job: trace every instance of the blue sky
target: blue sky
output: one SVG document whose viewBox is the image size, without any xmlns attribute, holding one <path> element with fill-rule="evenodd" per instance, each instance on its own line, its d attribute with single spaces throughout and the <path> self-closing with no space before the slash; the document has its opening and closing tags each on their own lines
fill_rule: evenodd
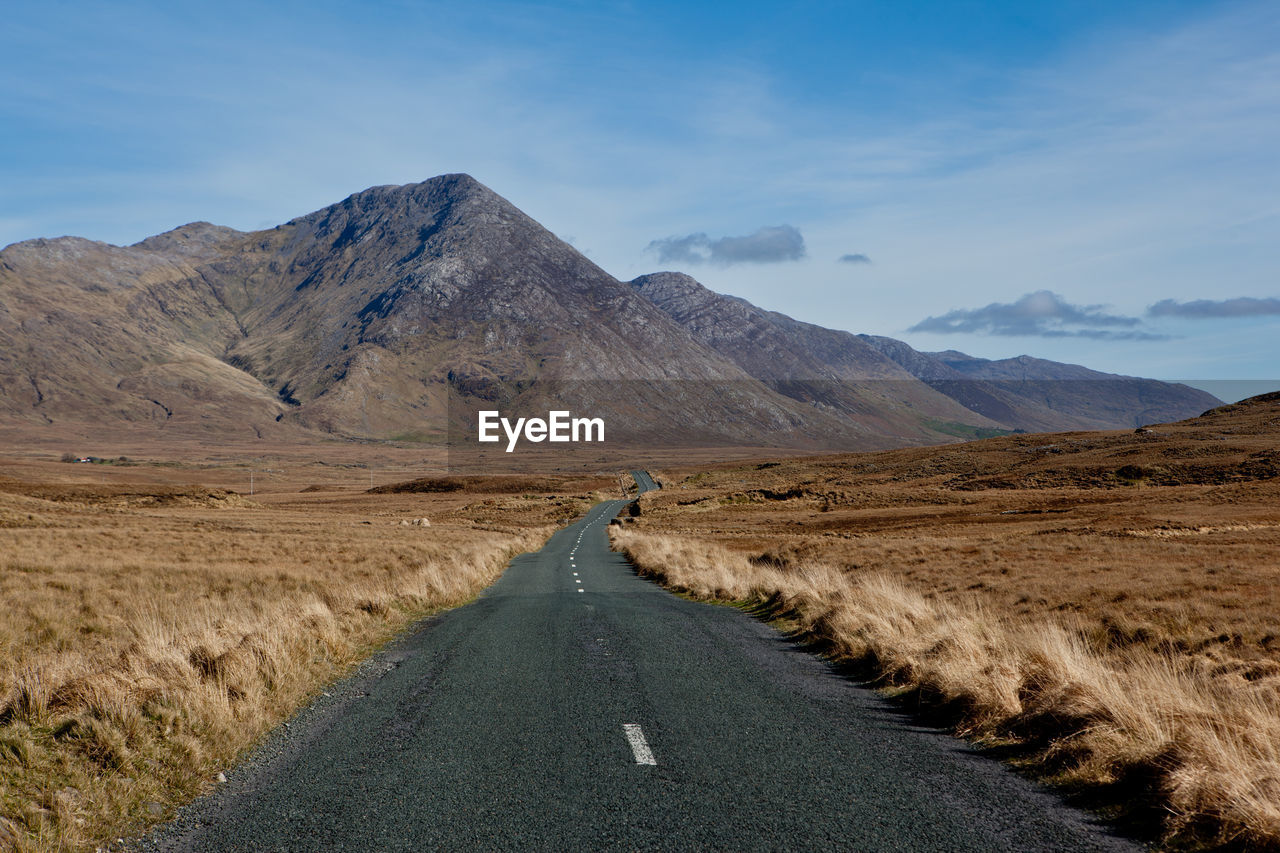
<svg viewBox="0 0 1280 853">
<path fill-rule="evenodd" d="M 683 269 L 711 287 L 822 325 L 901 338 L 924 350 L 958 349 L 989 358 L 1027 353 L 1111 371 L 1167 378 L 1273 380 L 1280 371 L 1280 7 L 1273 2 L 843 3 L 544 2 L 540 3 L 324 2 L 257 3 L 12 3 L 0 34 L 0 242 L 72 234 L 124 244 L 198 218 L 247 230 L 274 225 L 372 185 L 413 182 L 444 172 L 469 171 L 622 279 L 664 268 Z"/>
</svg>

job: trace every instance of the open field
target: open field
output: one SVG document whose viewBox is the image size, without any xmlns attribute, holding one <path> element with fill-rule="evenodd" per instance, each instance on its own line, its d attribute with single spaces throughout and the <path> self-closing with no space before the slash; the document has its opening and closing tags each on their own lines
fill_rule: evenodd
<svg viewBox="0 0 1280 853">
<path fill-rule="evenodd" d="M 1182 423 L 1138 432 L 1016 436 L 957 446 L 695 469 L 670 468 L 658 475 L 667 490 L 643 496 L 639 518 L 614 530 L 615 542 L 644 570 L 697 597 L 750 603 L 893 692 L 1146 834 L 1171 847 L 1217 845 L 1266 850 L 1280 846 L 1280 462 L 1280 399 L 1264 399 Z"/>
<path fill-rule="evenodd" d="M 0 469 L 0 590 L 6 613 L 0 624 L 0 850 L 89 850 L 172 814 L 173 808 L 213 784 L 219 769 L 375 647 L 419 617 L 467 601 L 494 580 L 515 553 L 537 548 L 552 530 L 589 507 L 603 490 L 616 497 L 617 477 L 494 478 L 457 490 L 366 493 L 370 466 L 380 481 L 409 475 L 413 465 L 372 467 L 353 456 L 334 465 L 279 458 L 269 463 L 184 457 L 182 462 L 63 464 L 30 457 L 10 457 Z M 248 468 L 256 468 L 254 497 L 226 490 L 232 484 L 248 493 Z"/>
<path fill-rule="evenodd" d="M 1280 839 L 1280 616 L 1274 582 L 1280 570 L 1280 403 L 1263 401 L 1192 422 L 1137 432 L 1015 436 L 971 444 L 856 455 L 707 465 L 715 450 L 673 452 L 658 462 L 665 491 L 643 496 L 639 518 L 614 532 L 642 569 L 702 598 L 764 603 L 771 617 L 951 724 L 1173 845 L 1218 842 L 1262 849 Z M 536 471 L 500 478 L 450 472 L 426 449 L 407 445 L 251 446 L 203 451 L 188 443 L 86 445 L 70 437 L 0 459 L 0 661 L 0 850 L 88 849 L 162 819 L 216 779 L 217 771 L 376 646 L 424 614 L 468 600 L 495 578 L 512 554 L 538 546 L 550 530 L 618 491 L 617 465 L 598 474 Z M 61 452 L 95 455 L 96 463 L 58 463 Z"/>
</svg>

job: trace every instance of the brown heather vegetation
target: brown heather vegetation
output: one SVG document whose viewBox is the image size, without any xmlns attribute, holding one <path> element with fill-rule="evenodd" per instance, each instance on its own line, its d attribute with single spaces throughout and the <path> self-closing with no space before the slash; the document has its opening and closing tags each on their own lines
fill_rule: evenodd
<svg viewBox="0 0 1280 853">
<path fill-rule="evenodd" d="M 481 494 L 365 494 L 357 485 L 367 472 L 280 463 L 258 476 L 255 498 L 192 483 L 247 480 L 244 469 L 216 465 L 105 467 L 15 460 L 3 469 L 22 478 L 0 477 L 0 775 L 0 850 L 80 850 L 94 847 L 158 821 L 211 784 L 221 768 L 360 659 L 417 618 L 469 600 L 495 579 L 513 554 L 539 547 L 550 531 L 589 506 L 616 477 L 491 484 Z M 426 516 L 431 526 L 402 524 Z"/>
<path fill-rule="evenodd" d="M 1280 453 L 1280 400 L 1273 395 L 1183 422 L 1134 432 L 1018 436 L 938 448 L 670 471 L 660 477 L 666 490 L 642 496 L 639 517 L 612 529 L 615 543 L 645 572 L 694 597 L 748 604 L 932 718 L 944 722 L 1167 848 L 1280 849 Z"/>
</svg>

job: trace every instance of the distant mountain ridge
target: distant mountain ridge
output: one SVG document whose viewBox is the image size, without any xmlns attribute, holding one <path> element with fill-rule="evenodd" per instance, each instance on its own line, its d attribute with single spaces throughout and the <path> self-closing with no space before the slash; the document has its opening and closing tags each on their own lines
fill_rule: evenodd
<svg viewBox="0 0 1280 853">
<path fill-rule="evenodd" d="M 1220 401 L 1182 386 L 1110 377 L 1126 389 L 1108 403 L 1044 394 L 1052 374 L 1077 375 L 1049 361 L 980 362 L 958 354 L 919 354 L 900 342 L 824 329 L 710 291 L 679 273 L 660 273 L 621 283 L 471 176 L 444 175 L 415 185 L 375 187 L 271 229 L 247 233 L 198 221 L 123 248 L 73 237 L 24 241 L 0 250 L 0 422 L 29 425 L 78 423 L 208 437 L 322 436 L 437 441 L 456 431 L 476 405 L 542 405 L 559 398 L 613 419 L 624 434 L 669 442 L 856 449 L 947 441 L 973 430 L 1126 426 L 1161 407 L 1177 410 L 1163 420 L 1196 414 Z M 1086 371 L 1090 383 L 1107 375 Z"/>
<path fill-rule="evenodd" d="M 1016 429 L 1030 431 L 1123 428 L 1187 418 L 1220 404 L 1216 397 L 1185 385 L 1099 372 L 1074 364 L 1059 363 L 1024 355 L 1000 360 L 981 359 L 953 350 L 936 353 L 920 353 L 891 338 L 861 335 L 865 341 L 909 370 L 916 377 L 970 409 Z"/>
<path fill-rule="evenodd" d="M 1220 404 L 1215 397 L 1187 386 L 1102 373 L 1079 366 L 1022 356 L 998 361 L 979 359 L 960 352 L 920 353 L 904 342 L 885 337 L 853 334 L 797 321 L 783 314 L 762 310 L 741 299 L 714 293 L 683 273 L 641 275 L 631 284 L 701 341 L 786 395 L 804 399 L 824 395 L 848 415 L 864 412 L 863 404 L 879 396 L 881 405 L 897 400 L 931 416 L 979 427 L 1029 431 L 1124 428 L 1188 417 Z"/>
</svg>

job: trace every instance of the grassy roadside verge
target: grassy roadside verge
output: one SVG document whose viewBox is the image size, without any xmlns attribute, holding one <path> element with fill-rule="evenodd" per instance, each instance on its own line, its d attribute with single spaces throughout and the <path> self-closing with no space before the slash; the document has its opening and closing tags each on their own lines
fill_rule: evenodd
<svg viewBox="0 0 1280 853">
<path fill-rule="evenodd" d="M 1050 783 L 1086 798 L 1111 817 L 1146 830 L 1170 849 L 1206 847 L 1280 850 L 1280 713 L 1271 694 L 1225 682 L 1170 655 L 1155 655 L 1149 649 L 1108 650 L 1090 642 L 1086 631 L 1068 621 L 997 616 L 975 603 L 929 599 L 900 581 L 881 575 L 855 574 L 815 561 L 785 566 L 758 561 L 704 539 L 643 532 L 627 527 L 610 527 L 613 544 L 642 571 L 672 589 L 703 600 L 751 604 L 787 618 L 798 638 L 819 644 L 831 658 L 856 667 L 891 693 L 950 725 L 959 734 L 996 747 Z"/>
<path fill-rule="evenodd" d="M 437 519 L 428 527 L 401 522 L 427 513 L 407 502 L 263 506 L 205 489 L 161 489 L 148 496 L 85 494 L 69 489 L 52 496 L 0 493 L 0 594 L 8 613 L 0 628 L 0 851 L 90 850 L 170 816 L 174 809 L 213 784 L 218 772 L 318 691 L 418 618 L 470 600 L 498 577 L 513 555 L 539 547 L 553 528 L 536 522 L 525 528 L 484 526 L 462 519 Z"/>
</svg>

